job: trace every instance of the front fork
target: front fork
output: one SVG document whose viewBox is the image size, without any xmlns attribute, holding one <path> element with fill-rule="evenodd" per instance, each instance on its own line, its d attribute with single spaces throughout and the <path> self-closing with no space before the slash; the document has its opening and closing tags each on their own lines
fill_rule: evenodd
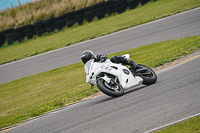
<svg viewBox="0 0 200 133">
<path fill-rule="evenodd" d="M 109 84 L 113 84 L 111 85 L 117 84 L 117 77 L 114 78 L 114 77 L 109 78 L 105 73 L 105 76 L 100 78 L 102 79 L 108 83 Z"/>
<path fill-rule="evenodd" d="M 110 78 L 105 74 L 104 73 L 104 77 L 99 77 L 108 83 L 109 84 L 117 84 L 117 78 L 116 76 L 114 80 L 114 78 Z M 90 83 L 91 87 L 91 90 L 94 86 L 94 84 Z M 98 79 L 97 80 L 98 82 Z"/>
</svg>

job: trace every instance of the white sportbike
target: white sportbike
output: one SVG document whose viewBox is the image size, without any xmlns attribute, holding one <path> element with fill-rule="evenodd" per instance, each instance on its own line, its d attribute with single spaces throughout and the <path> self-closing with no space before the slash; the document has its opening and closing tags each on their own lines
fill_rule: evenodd
<svg viewBox="0 0 200 133">
<path fill-rule="evenodd" d="M 139 64 L 136 70 L 133 70 L 130 66 L 129 70 L 125 65 L 113 63 L 108 59 L 104 62 L 94 62 L 93 58 L 86 63 L 84 67 L 86 74 L 86 82 L 91 84 L 92 86 L 97 85 L 98 89 L 104 93 L 105 94 L 114 97 L 118 97 L 123 95 L 125 90 L 129 89 L 130 88 L 141 84 L 148 85 L 154 84 L 157 80 L 157 76 L 153 70 L 143 65 Z M 123 55 L 124 57 L 129 59 L 129 54 L 125 54 L 127 55 Z"/>
</svg>

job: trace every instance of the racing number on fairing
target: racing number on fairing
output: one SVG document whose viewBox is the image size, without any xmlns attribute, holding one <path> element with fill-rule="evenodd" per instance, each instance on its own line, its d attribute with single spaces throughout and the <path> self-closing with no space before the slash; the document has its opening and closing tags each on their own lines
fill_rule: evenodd
<svg viewBox="0 0 200 133">
<path fill-rule="evenodd" d="M 113 68 L 109 66 L 102 65 L 100 68 L 106 70 L 107 71 L 111 71 Z"/>
</svg>

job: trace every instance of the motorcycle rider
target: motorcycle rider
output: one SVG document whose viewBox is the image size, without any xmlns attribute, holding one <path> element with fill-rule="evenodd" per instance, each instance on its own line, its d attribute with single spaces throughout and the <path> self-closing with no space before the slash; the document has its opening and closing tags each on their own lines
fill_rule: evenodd
<svg viewBox="0 0 200 133">
<path fill-rule="evenodd" d="M 81 59 L 84 64 L 86 64 L 88 60 L 89 61 L 90 59 L 94 59 L 95 62 L 103 62 L 107 60 L 107 56 L 106 54 L 100 55 L 94 55 L 94 53 L 90 50 L 86 50 L 82 52 L 81 55 Z M 110 60 L 111 62 L 116 63 L 122 63 L 124 65 L 130 65 L 132 70 L 135 71 L 138 65 L 138 64 L 133 61 L 121 56 L 122 55 L 115 55 L 117 56 L 112 56 Z"/>
</svg>

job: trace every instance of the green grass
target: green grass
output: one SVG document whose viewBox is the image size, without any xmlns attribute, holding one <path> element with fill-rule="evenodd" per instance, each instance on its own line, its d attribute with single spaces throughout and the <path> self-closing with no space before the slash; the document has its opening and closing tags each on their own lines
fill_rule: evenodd
<svg viewBox="0 0 200 133">
<path fill-rule="evenodd" d="M 67 28 L 55 34 L 43 37 L 39 37 L 25 42 L 20 44 L 16 44 L 12 46 L 4 47 L 0 48 L 0 64 L 2 64 L 17 60 L 38 54 L 49 51 L 55 49 L 71 45 L 80 42 L 101 36 L 108 34 L 128 28 L 141 24 L 145 23 L 161 18 L 181 12 L 200 6 L 200 0 L 159 0 L 155 1 L 152 1 L 143 6 L 140 6 L 133 10 L 128 10 L 121 14 L 108 17 L 98 21 L 94 21 L 90 23 L 87 23 L 81 26 L 75 26 L 71 28 Z"/>
<path fill-rule="evenodd" d="M 59 16 L 69 12 L 87 7 L 103 1 L 104 0 L 37 0 L 39 1 L 30 2 L 26 4 L 9 9 L 1 11 L 0 12 L 0 31 L 5 30 L 11 28 L 15 28 L 23 26 L 28 24 L 32 24 L 40 20 L 45 20 L 50 18 Z"/>
<path fill-rule="evenodd" d="M 89 84 L 85 84 L 85 75 L 82 63 L 77 63 L 72 65 L 53 70 L 28 77 L 24 78 L 8 83 L 4 84 L 0 84 L 0 95 L 1 93 L 0 102 L 0 128 L 7 127 L 7 126 L 22 122 L 22 121 L 27 119 L 44 113 L 45 112 L 58 108 L 70 103 L 81 100 L 83 98 L 91 95 L 98 91 L 97 87 L 91 90 Z M 156 43 L 149 45 L 113 54 L 107 57 L 111 57 L 112 55 L 129 53 L 132 59 L 138 63 L 146 65 L 152 68 L 173 60 L 190 53 L 200 48 L 200 34 L 199 36 L 187 37 L 187 38 L 171 40 L 163 42 Z"/>
<path fill-rule="evenodd" d="M 169 127 L 156 132 L 157 133 L 200 133 L 200 116 L 196 116 L 196 117 L 189 119 L 177 124 L 173 125 Z"/>
</svg>

